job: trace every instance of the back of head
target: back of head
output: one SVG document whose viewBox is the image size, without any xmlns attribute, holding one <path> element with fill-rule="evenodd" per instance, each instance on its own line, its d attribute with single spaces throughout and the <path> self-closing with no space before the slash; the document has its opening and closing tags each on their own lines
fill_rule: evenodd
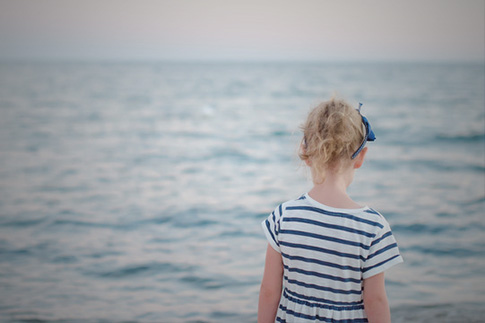
<svg viewBox="0 0 485 323">
<path fill-rule="evenodd" d="M 336 99 L 332 99 L 316 106 L 309 114 L 306 121 L 302 127 L 304 135 L 300 157 L 301 159 L 310 163 L 312 167 L 319 177 L 323 180 L 327 171 L 338 171 L 343 167 L 350 165 L 352 154 L 356 151 L 363 140 L 365 135 L 360 114 L 358 111 L 345 101 Z"/>
</svg>

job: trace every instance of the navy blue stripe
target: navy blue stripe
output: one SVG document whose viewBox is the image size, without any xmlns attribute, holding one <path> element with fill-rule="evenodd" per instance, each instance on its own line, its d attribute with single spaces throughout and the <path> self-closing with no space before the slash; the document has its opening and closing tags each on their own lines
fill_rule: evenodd
<svg viewBox="0 0 485 323">
<path fill-rule="evenodd" d="M 366 250 L 368 250 L 370 247 L 362 243 L 358 242 L 341 239 L 338 238 L 321 235 L 309 232 L 300 231 L 294 230 L 281 230 L 280 233 L 296 235 L 310 237 L 319 239 L 338 243 L 348 245 L 354 246 L 362 248 Z"/>
<path fill-rule="evenodd" d="M 374 210 L 371 208 L 368 209 L 367 209 L 363 212 L 365 212 L 378 215 L 381 217 L 383 216 L 378 212 Z"/>
<path fill-rule="evenodd" d="M 287 314 L 295 317 L 302 318 L 309 320 L 325 322 L 334 323 L 365 323 L 369 321 L 366 318 L 354 319 L 337 320 L 330 318 L 322 317 L 318 315 L 309 315 L 293 311 L 294 310 L 287 309 L 285 306 L 281 305 L 278 307 Z M 283 322 L 285 321 L 280 321 Z"/>
<path fill-rule="evenodd" d="M 363 269 L 362 272 L 366 272 L 372 269 L 380 266 L 400 256 L 401 255 L 397 254 L 390 258 L 377 264 Z"/>
<path fill-rule="evenodd" d="M 299 273 L 304 275 L 313 276 L 330 280 L 344 282 L 350 282 L 354 283 L 361 284 L 362 281 L 360 279 L 350 278 L 344 278 L 330 275 L 317 272 L 304 270 L 299 268 L 291 268 L 285 265 L 284 264 L 284 268 L 289 272 L 294 272 Z"/>
<path fill-rule="evenodd" d="M 279 244 L 277 240 L 275 238 L 271 230 L 269 220 L 267 220 L 265 221 L 267 229 L 271 237 L 275 243 L 279 246 Z"/>
<path fill-rule="evenodd" d="M 306 206 L 289 206 L 285 209 L 288 210 L 304 210 L 311 211 L 331 216 L 341 217 L 364 223 L 381 228 L 383 228 L 383 225 L 377 222 L 361 218 L 350 214 L 337 212 L 333 212 L 318 208 L 314 207 Z"/>
<path fill-rule="evenodd" d="M 386 238 L 390 236 L 392 236 L 392 232 L 390 231 L 389 231 L 383 235 L 379 238 L 375 240 L 371 243 L 371 247 L 372 246 L 379 243 L 381 241 Z"/>
<path fill-rule="evenodd" d="M 384 252 L 394 248 L 398 248 L 397 243 L 393 243 L 377 251 L 373 254 L 369 255 L 367 258 L 367 260 L 372 258 Z"/>
<path fill-rule="evenodd" d="M 287 289 L 285 289 L 283 293 L 283 295 L 288 301 L 309 307 L 313 308 L 314 307 L 326 309 L 340 312 L 343 311 L 353 311 L 362 310 L 364 309 L 364 305 L 362 303 L 355 305 L 340 306 L 323 304 L 321 302 L 315 303 L 309 302 L 305 300 L 299 299 L 288 294 Z"/>
<path fill-rule="evenodd" d="M 292 218 L 294 217 L 288 218 L 286 217 L 282 219 L 285 222 L 297 222 L 310 224 L 322 227 L 354 233 L 368 237 L 373 238 L 375 237 L 375 234 L 343 226 L 325 223 L 309 219 L 303 218 Z"/>
<path fill-rule="evenodd" d="M 287 242 L 285 241 L 281 241 L 280 244 L 281 245 L 289 247 L 298 248 L 308 250 L 316 251 L 329 254 L 335 255 L 341 257 L 349 258 L 354 259 L 359 259 L 363 261 L 367 260 L 363 257 L 364 256 L 359 255 L 340 252 L 332 249 L 328 249 L 309 245 L 300 244 Z"/>
<path fill-rule="evenodd" d="M 284 257 L 290 260 L 294 260 L 301 261 L 309 263 L 313 263 L 329 267 L 359 272 L 361 271 L 361 268 L 354 267 L 350 266 L 345 266 L 333 263 L 320 260 L 319 259 L 307 258 L 299 256 L 291 256 L 287 254 L 283 253 L 281 253 L 283 257 Z"/>
<path fill-rule="evenodd" d="M 280 229 L 281 223 L 280 225 L 282 214 L 282 204 L 280 204 L 279 207 L 279 211 L 280 221 L 277 222 L 276 226 L 277 236 L 280 231 Z"/>
<path fill-rule="evenodd" d="M 288 283 L 293 284 L 307 288 L 310 288 L 318 290 L 325 291 L 337 294 L 352 295 L 352 294 L 357 295 L 361 295 L 362 292 L 361 289 L 355 290 L 344 290 L 331 288 L 329 287 L 312 284 L 305 283 L 294 279 L 290 279 L 286 276 L 284 276 L 284 278 Z"/>
<path fill-rule="evenodd" d="M 312 301 L 324 304 L 328 304 L 338 306 L 363 306 L 363 301 L 362 299 L 358 301 L 352 302 L 346 302 L 334 301 L 326 299 L 303 295 L 295 292 L 285 287 L 285 292 L 289 293 L 288 294 L 301 299 L 305 300 Z"/>
</svg>

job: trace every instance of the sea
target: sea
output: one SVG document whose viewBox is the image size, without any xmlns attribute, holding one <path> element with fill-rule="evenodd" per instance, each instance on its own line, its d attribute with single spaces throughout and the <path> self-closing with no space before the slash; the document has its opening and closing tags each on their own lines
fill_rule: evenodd
<svg viewBox="0 0 485 323">
<path fill-rule="evenodd" d="M 483 62 L 127 62 L 0 62 L 0 322 L 256 322 L 258 297 L 267 244 L 260 224 L 280 202 L 297 198 L 313 187 L 309 171 L 297 156 L 302 136 L 300 127 L 311 107 L 334 96 L 354 104 L 363 103 L 362 112 L 370 122 L 378 140 L 370 143 L 365 164 L 357 172 L 348 193 L 360 204 L 372 206 L 388 219 L 405 262 L 386 271 L 386 286 L 393 322 L 485 322 L 485 66 Z"/>
</svg>

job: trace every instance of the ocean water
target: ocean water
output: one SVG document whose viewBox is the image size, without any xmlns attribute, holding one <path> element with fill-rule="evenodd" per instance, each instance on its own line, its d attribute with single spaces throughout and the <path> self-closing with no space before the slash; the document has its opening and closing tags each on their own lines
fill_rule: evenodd
<svg viewBox="0 0 485 323">
<path fill-rule="evenodd" d="M 349 191 L 355 200 L 381 211 L 391 224 L 405 262 L 387 272 L 387 290 L 394 322 L 481 322 L 485 320 L 485 104 L 485 65 L 470 63 L 182 63 L 0 63 L 0 322 L 255 322 L 266 242 L 259 223 L 282 201 L 298 197 L 312 187 L 308 172 L 295 155 L 301 138 L 299 127 L 311 107 L 336 93 L 356 105 L 361 101 L 378 139 L 368 144 L 369 152 Z"/>
</svg>

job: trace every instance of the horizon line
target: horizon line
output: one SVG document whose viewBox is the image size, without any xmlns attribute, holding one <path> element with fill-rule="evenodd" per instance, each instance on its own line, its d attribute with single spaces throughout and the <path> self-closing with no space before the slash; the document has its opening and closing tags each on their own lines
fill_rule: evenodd
<svg viewBox="0 0 485 323">
<path fill-rule="evenodd" d="M 48 64 L 77 63 L 81 64 L 86 63 L 110 63 L 117 64 L 126 63 L 139 64 L 143 63 L 190 64 L 259 64 L 280 64 L 284 63 L 289 64 L 394 64 L 454 64 L 485 64 L 485 57 L 481 59 L 425 59 L 427 58 L 417 59 L 391 58 L 387 59 L 338 59 L 334 58 L 320 59 L 302 59 L 276 58 L 272 59 L 264 58 L 251 58 L 247 59 L 239 58 L 206 58 L 202 59 L 188 58 L 123 58 L 89 57 L 66 57 L 62 58 L 44 57 L 23 57 L 19 58 L 11 57 L 0 57 L 0 64 L 14 64 L 43 63 Z"/>
</svg>

